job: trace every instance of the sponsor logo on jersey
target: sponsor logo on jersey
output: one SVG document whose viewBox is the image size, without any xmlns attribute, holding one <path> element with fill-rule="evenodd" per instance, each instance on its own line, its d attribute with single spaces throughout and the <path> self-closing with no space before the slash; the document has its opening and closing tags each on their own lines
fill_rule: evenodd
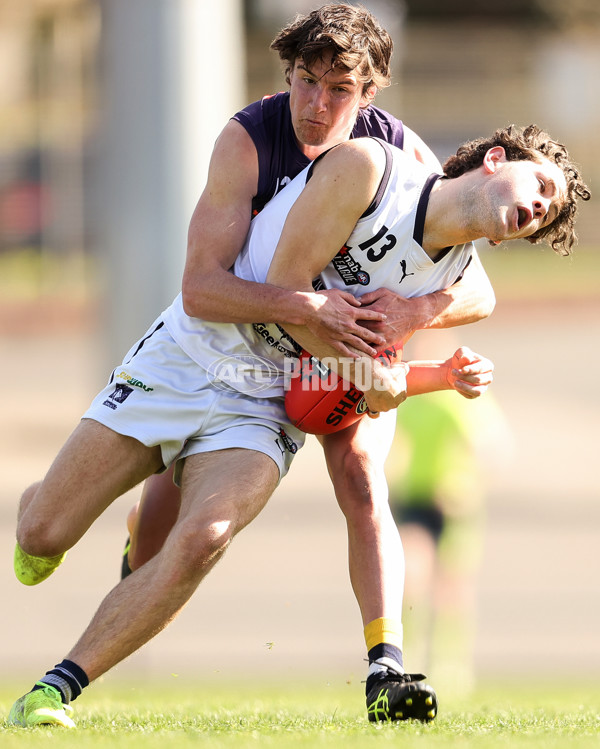
<svg viewBox="0 0 600 749">
<path fill-rule="evenodd" d="M 123 403 L 129 396 L 133 392 L 133 388 L 121 383 L 117 383 L 114 390 L 102 404 L 114 410 L 116 410 L 118 404 Z"/>
<path fill-rule="evenodd" d="M 273 334 L 274 330 L 264 323 L 254 323 L 252 326 L 254 330 L 269 346 L 285 356 L 296 358 L 302 349 L 293 338 L 282 328 L 278 325 L 276 326 L 279 332 L 279 338 L 275 338 Z M 285 345 L 286 341 L 289 345 Z"/>
<path fill-rule="evenodd" d="M 399 283 L 403 283 L 402 282 L 406 277 L 415 275 L 414 272 L 407 272 L 407 261 L 404 259 L 400 261 L 400 266 L 402 270 L 402 277 L 399 281 Z"/>
<path fill-rule="evenodd" d="M 116 378 L 125 380 L 130 386 L 140 388 L 147 392 L 151 392 L 154 388 L 148 386 L 138 379 L 134 378 L 126 372 L 123 371 L 116 375 Z"/>
<path fill-rule="evenodd" d="M 358 284 L 364 286 L 368 285 L 370 281 L 370 276 L 355 259 L 350 252 L 350 247 L 345 245 L 333 259 L 332 262 L 334 268 L 341 278 L 346 286 Z"/>
</svg>

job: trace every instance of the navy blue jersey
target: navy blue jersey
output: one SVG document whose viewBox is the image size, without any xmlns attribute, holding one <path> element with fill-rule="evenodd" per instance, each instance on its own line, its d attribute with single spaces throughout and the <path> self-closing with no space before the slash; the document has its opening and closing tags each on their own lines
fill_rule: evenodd
<svg viewBox="0 0 600 749">
<path fill-rule="evenodd" d="M 257 151 L 259 168 L 258 191 L 252 202 L 253 216 L 311 162 L 298 147 L 293 129 L 289 104 L 289 92 L 282 92 L 262 99 L 251 104 L 232 117 L 244 127 L 254 142 Z M 360 109 L 351 137 L 375 136 L 402 149 L 404 144 L 404 131 L 402 122 L 385 111 L 371 105 L 364 109 Z"/>
</svg>

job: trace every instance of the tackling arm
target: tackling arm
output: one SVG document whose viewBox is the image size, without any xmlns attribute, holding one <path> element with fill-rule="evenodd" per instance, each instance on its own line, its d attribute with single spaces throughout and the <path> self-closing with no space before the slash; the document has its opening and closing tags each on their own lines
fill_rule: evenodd
<svg viewBox="0 0 600 749">
<path fill-rule="evenodd" d="M 350 342 L 365 353 L 372 353 L 371 344 L 381 346 L 384 339 L 376 332 L 370 331 L 357 323 L 357 318 L 381 321 L 385 316 L 377 310 L 362 311 L 358 302 L 346 292 L 313 293 L 312 286 L 303 290 L 247 281 L 235 277 L 230 270 L 245 241 L 251 218 L 252 197 L 256 194 L 258 178 L 258 159 L 254 144 L 245 129 L 233 119 L 226 126 L 217 140 L 211 159 L 206 187 L 201 196 L 191 220 L 188 237 L 188 249 L 182 285 L 183 304 L 186 314 L 210 321 L 227 322 L 285 322 L 307 326 L 317 336 L 328 342 L 341 353 L 348 353 L 345 342 Z"/>
<path fill-rule="evenodd" d="M 265 287 L 234 277 L 229 271 L 242 247 L 250 225 L 252 198 L 256 191 L 258 176 L 258 161 L 255 148 L 249 135 L 236 121 L 230 121 L 217 139 L 211 158 L 206 186 L 193 213 L 188 234 L 188 248 L 182 286 L 184 309 L 188 315 L 212 321 L 239 322 L 273 318 L 276 313 L 287 319 L 303 320 L 303 298 L 283 289 Z"/>
</svg>

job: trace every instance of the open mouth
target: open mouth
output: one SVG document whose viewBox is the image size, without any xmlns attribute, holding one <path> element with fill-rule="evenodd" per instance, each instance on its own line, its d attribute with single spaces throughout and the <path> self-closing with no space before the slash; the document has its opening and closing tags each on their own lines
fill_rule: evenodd
<svg viewBox="0 0 600 749">
<path fill-rule="evenodd" d="M 530 219 L 530 214 L 528 210 L 522 207 L 519 207 L 518 210 L 517 224 L 519 230 L 525 227 L 529 223 Z"/>
</svg>

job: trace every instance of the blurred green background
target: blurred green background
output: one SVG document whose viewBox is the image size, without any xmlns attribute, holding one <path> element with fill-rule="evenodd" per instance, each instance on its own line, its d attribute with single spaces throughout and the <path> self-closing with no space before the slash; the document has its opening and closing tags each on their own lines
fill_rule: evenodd
<svg viewBox="0 0 600 749">
<path fill-rule="evenodd" d="M 188 220 L 202 189 L 214 139 L 230 115 L 249 102 L 285 87 L 278 61 L 267 45 L 283 23 L 320 3 L 280 0 L 126 0 L 22 0 L 0 3 L 0 381 L 2 410 L 0 508 L 6 635 L 2 657 L 7 674 L 31 662 L 32 676 L 67 649 L 106 591 L 117 581 L 126 512 L 136 495 L 119 500 L 71 553 L 71 562 L 38 590 L 21 590 L 10 574 L 15 514 L 19 491 L 41 475 L 78 417 L 121 356 L 179 290 Z M 491 320 L 458 332 L 425 334 L 429 356 L 448 356 L 458 338 L 497 362 L 495 396 L 511 430 L 502 460 L 487 472 L 484 550 L 477 581 L 477 624 L 473 650 L 476 676 L 490 678 L 530 672 L 600 678 L 600 495 L 597 477 L 600 290 L 599 275 L 600 220 L 595 199 L 600 169 L 600 7 L 595 0 L 458 0 L 364 1 L 395 37 L 394 82 L 375 102 L 404 120 L 444 159 L 463 141 L 505 125 L 536 122 L 569 147 L 594 195 L 581 211 L 578 248 L 570 259 L 527 244 L 480 249 L 499 302 Z M 125 674 L 154 674 L 164 668 L 212 677 L 244 671 L 270 673 L 341 673 L 348 681 L 364 679 L 362 628 L 346 574 L 344 530 L 316 443 L 310 441 L 268 508 L 242 536 L 176 624 L 120 668 Z M 55 627 L 41 634 L 33 627 L 38 612 L 50 608 Z M 14 644 L 14 637 L 29 641 L 25 657 Z"/>
</svg>

